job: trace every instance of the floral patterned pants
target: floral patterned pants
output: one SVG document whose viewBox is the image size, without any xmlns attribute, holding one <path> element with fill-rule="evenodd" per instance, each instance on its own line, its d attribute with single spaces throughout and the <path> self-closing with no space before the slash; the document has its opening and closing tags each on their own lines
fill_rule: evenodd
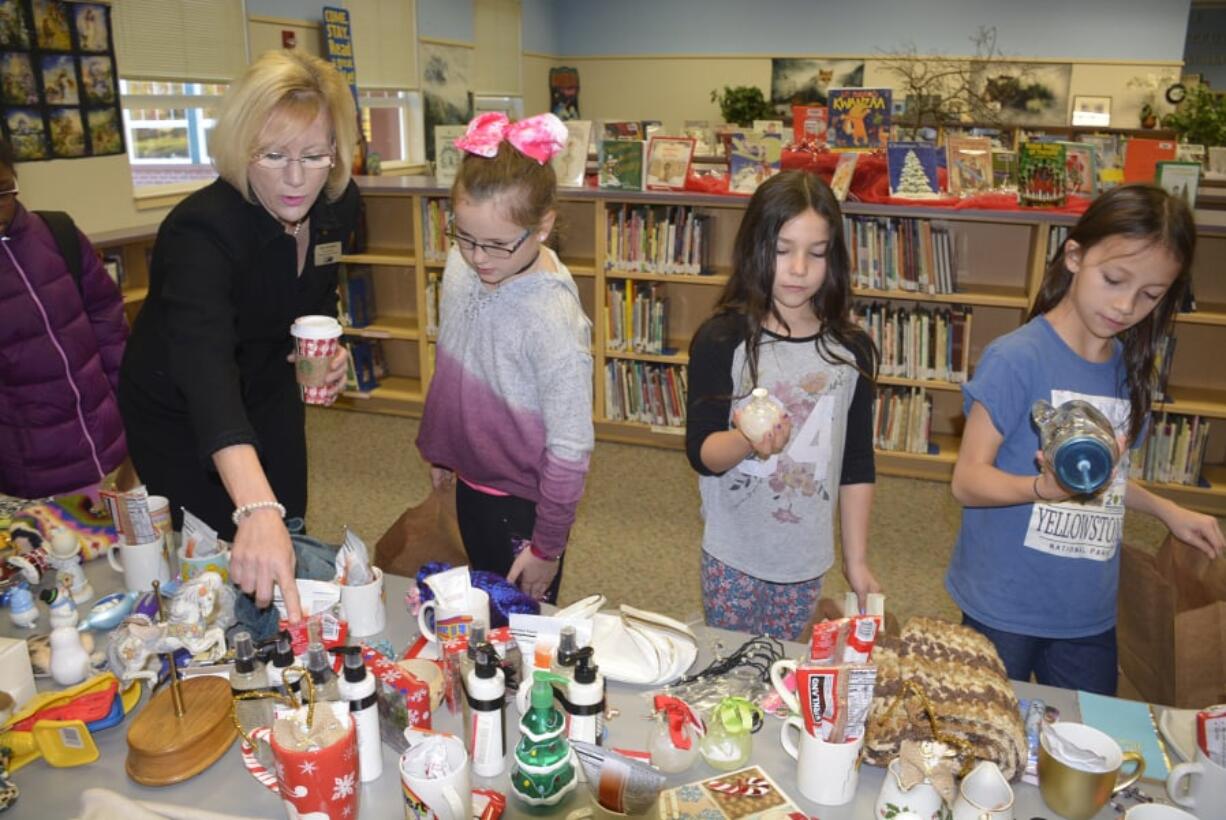
<svg viewBox="0 0 1226 820">
<path fill-rule="evenodd" d="M 767 635 L 784 640 L 797 640 L 812 616 L 821 593 L 822 577 L 795 583 L 775 583 L 759 579 L 728 566 L 703 551 L 701 561 L 702 597 L 706 624 L 713 626 L 758 635 Z"/>
</svg>

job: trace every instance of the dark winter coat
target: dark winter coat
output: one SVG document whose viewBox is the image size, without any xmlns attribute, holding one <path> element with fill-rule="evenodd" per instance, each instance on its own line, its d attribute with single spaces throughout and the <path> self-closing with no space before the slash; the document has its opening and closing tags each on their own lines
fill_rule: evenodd
<svg viewBox="0 0 1226 820">
<path fill-rule="evenodd" d="M 96 482 L 120 464 L 126 456 L 125 439 L 116 396 L 119 368 L 127 335 L 122 296 L 106 272 L 88 240 L 80 234 L 82 273 L 80 288 L 44 222 L 18 204 L 6 236 L 0 237 L 0 396 L 0 491 L 23 498 L 37 498 L 79 489 Z"/>
</svg>

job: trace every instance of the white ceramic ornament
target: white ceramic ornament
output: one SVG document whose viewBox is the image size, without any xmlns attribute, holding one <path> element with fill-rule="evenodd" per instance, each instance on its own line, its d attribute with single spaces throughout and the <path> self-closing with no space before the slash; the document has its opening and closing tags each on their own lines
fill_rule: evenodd
<svg viewBox="0 0 1226 820">
<path fill-rule="evenodd" d="M 10 598 L 10 619 L 16 626 L 24 628 L 32 628 L 36 625 L 39 615 L 39 610 L 30 589 L 20 588 L 13 591 Z"/>
<path fill-rule="evenodd" d="M 80 560 L 81 545 L 79 537 L 68 528 L 58 527 L 52 530 L 47 546 L 48 561 L 57 572 L 57 576 L 67 576 L 69 580 L 73 599 L 78 604 L 86 602 L 93 597 L 94 592 L 86 576 Z"/>
<path fill-rule="evenodd" d="M 781 419 L 783 411 L 776 402 L 772 400 L 766 388 L 759 387 L 753 390 L 750 401 L 740 411 L 737 422 L 737 426 L 750 441 L 756 443 L 760 442 Z"/>
<path fill-rule="evenodd" d="M 70 686 L 84 681 L 90 674 L 92 669 L 89 654 L 82 644 L 81 635 L 74 627 L 57 627 L 50 633 L 50 642 L 51 652 L 50 669 L 53 680 L 61 686 Z"/>
</svg>

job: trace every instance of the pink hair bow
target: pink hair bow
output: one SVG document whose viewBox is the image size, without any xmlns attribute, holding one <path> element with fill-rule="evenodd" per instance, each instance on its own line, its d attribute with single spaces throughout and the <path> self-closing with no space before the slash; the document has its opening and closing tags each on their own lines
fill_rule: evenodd
<svg viewBox="0 0 1226 820">
<path fill-rule="evenodd" d="M 488 158 L 496 156 L 500 142 L 505 140 L 522 153 L 543 165 L 567 144 L 568 131 L 560 119 L 551 113 L 544 113 L 512 123 L 505 114 L 498 112 L 487 112 L 475 118 L 469 123 L 465 135 L 455 140 L 455 146 L 465 152 Z"/>
</svg>

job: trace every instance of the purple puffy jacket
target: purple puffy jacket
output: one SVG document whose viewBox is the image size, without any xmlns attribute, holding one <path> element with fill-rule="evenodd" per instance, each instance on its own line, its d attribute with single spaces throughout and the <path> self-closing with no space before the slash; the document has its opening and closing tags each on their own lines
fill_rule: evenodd
<svg viewBox="0 0 1226 820">
<path fill-rule="evenodd" d="M 44 222 L 18 204 L 7 235 L 0 240 L 0 492 L 25 498 L 36 498 L 77 490 L 95 482 L 118 466 L 126 456 L 126 445 L 116 397 L 118 371 L 128 331 L 121 296 L 87 239 L 81 234 L 82 293 Z"/>
</svg>

